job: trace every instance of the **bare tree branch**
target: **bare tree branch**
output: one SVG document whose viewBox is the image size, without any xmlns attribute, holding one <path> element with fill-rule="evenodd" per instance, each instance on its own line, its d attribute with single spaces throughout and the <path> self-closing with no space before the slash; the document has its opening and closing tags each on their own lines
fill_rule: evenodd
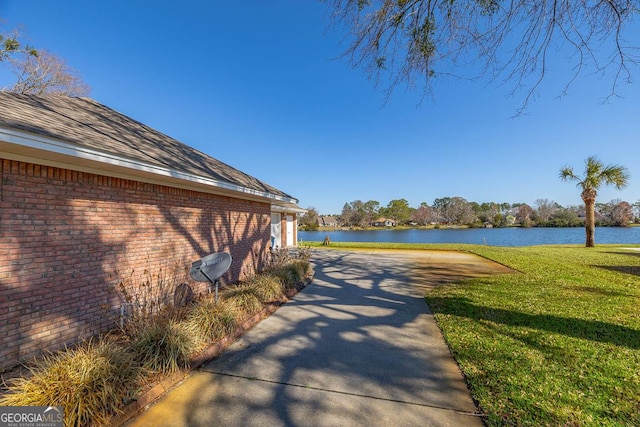
<svg viewBox="0 0 640 427">
<path fill-rule="evenodd" d="M 640 15 L 640 0 L 323 0 L 332 12 L 330 22 L 347 28 L 349 45 L 345 53 L 354 67 L 363 68 L 376 85 L 386 86 L 387 95 L 402 83 L 413 89 L 417 82 L 429 91 L 435 76 L 448 75 L 499 82 L 512 86 L 511 94 L 524 92 L 523 103 L 517 114 L 524 112 L 547 76 L 550 57 L 557 54 L 566 56 L 569 78 L 562 91 L 563 96 L 578 78 L 589 71 L 611 77 L 611 91 L 607 98 L 615 95 L 621 82 L 631 83 L 632 69 L 640 60 L 638 41 L 629 44 L 623 35 Z"/>
<path fill-rule="evenodd" d="M 8 58 L 11 70 L 17 79 L 16 83 L 9 87 L 2 89 L 11 92 L 25 94 L 34 94 L 38 95 L 47 94 L 59 94 L 71 96 L 87 96 L 90 92 L 90 88 L 82 79 L 77 72 L 68 66 L 65 61 L 54 55 L 44 50 L 40 50 L 37 56 L 28 55 L 22 58 Z"/>
</svg>

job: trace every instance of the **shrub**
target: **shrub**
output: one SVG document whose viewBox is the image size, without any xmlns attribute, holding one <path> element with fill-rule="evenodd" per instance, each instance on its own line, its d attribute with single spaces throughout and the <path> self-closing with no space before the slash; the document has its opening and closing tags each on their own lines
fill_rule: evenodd
<svg viewBox="0 0 640 427">
<path fill-rule="evenodd" d="M 184 324 L 173 318 L 159 318 L 152 321 L 145 322 L 133 333 L 131 345 L 136 357 L 144 368 L 156 373 L 169 373 L 177 371 L 190 365 L 190 356 L 198 349 L 199 343 L 198 337 L 194 336 Z"/>
<path fill-rule="evenodd" d="M 312 269 L 310 264 L 311 248 L 307 247 L 299 247 L 294 250 L 282 249 L 277 249 L 272 251 L 270 260 L 264 272 L 266 274 L 278 277 L 285 288 L 295 288 L 297 284 L 312 273 Z"/>
<path fill-rule="evenodd" d="M 248 281 L 251 285 L 256 287 L 256 294 L 259 300 L 264 303 L 279 300 L 284 294 L 285 289 L 281 278 L 272 274 L 257 275 Z"/>
<path fill-rule="evenodd" d="M 311 246 L 301 246 L 291 250 L 287 248 L 275 249 L 272 250 L 266 267 L 266 271 L 278 269 L 296 260 L 309 261 L 311 256 Z"/>
<path fill-rule="evenodd" d="M 293 288 L 301 281 L 311 273 L 311 267 L 309 262 L 304 260 L 294 260 L 270 272 L 272 274 L 280 278 L 286 288 Z"/>
<path fill-rule="evenodd" d="M 259 296 L 259 292 L 256 286 L 251 284 L 241 284 L 243 285 L 238 285 L 226 290 L 223 294 L 223 298 L 233 305 L 245 315 L 250 316 L 261 310 L 263 306 Z"/>
<path fill-rule="evenodd" d="M 74 348 L 46 355 L 29 368 L 31 376 L 13 379 L 9 385 L 9 393 L 1 397 L 0 406 L 64 406 L 64 426 L 77 426 L 93 424 L 105 424 L 113 414 L 121 412 L 120 408 L 135 394 L 137 382 L 141 377 L 140 367 L 134 363 L 132 356 L 125 346 L 108 337 L 95 341 L 91 340 Z"/>
<path fill-rule="evenodd" d="M 234 304 L 224 300 L 216 302 L 212 299 L 202 300 L 191 309 L 187 315 L 186 322 L 186 326 L 193 336 L 198 338 L 200 346 L 204 346 L 219 339 L 228 334 L 234 331 L 238 323 L 239 314 Z"/>
<path fill-rule="evenodd" d="M 290 267 L 295 270 L 295 279 L 297 283 L 312 273 L 312 269 L 310 263 L 304 260 L 298 260 L 291 262 Z"/>
</svg>

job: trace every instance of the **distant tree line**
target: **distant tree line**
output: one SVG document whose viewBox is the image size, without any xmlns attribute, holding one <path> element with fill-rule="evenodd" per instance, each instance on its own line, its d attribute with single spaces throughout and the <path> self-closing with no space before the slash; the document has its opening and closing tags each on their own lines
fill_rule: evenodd
<svg viewBox="0 0 640 427">
<path fill-rule="evenodd" d="M 399 226 L 436 226 L 497 227 L 583 227 L 585 220 L 585 209 L 583 205 L 566 207 L 547 199 L 537 199 L 532 207 L 525 203 L 470 202 L 461 197 L 444 197 L 435 199 L 431 204 L 424 202 L 416 207 L 411 207 L 406 199 L 393 199 L 384 207 L 377 201 L 371 200 L 364 202 L 360 200 L 345 203 L 340 214 L 322 215 L 313 207 L 309 207 L 304 215 L 299 220 L 299 225 L 306 230 L 315 230 L 321 226 L 323 217 L 332 217 L 338 226 L 345 227 L 368 228 L 386 218 Z M 640 222 L 640 201 L 633 204 L 616 199 L 606 203 L 596 203 L 596 226 L 626 226 L 634 222 Z"/>
</svg>

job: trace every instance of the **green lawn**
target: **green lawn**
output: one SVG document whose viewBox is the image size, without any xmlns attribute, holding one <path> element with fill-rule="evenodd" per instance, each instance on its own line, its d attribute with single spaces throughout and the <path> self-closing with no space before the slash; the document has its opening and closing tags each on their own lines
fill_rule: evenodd
<svg viewBox="0 0 640 427">
<path fill-rule="evenodd" d="M 468 245 L 410 245 L 415 249 L 457 249 L 473 252 L 517 270 L 516 274 L 474 279 L 441 287 L 426 295 L 426 300 L 441 328 L 454 356 L 466 376 L 474 397 L 485 414 L 489 425 L 640 426 L 640 253 L 621 249 L 628 246 L 602 245 L 592 248 L 573 246 L 495 247 Z M 410 247 L 399 245 L 376 245 L 367 247 Z"/>
</svg>

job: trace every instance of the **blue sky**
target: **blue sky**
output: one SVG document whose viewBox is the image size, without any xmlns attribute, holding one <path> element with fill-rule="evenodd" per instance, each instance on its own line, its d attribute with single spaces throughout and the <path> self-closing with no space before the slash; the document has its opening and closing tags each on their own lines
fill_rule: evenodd
<svg viewBox="0 0 640 427">
<path fill-rule="evenodd" d="M 90 97 L 264 181 L 298 198 L 302 207 L 315 207 L 321 214 L 340 213 L 345 202 L 375 200 L 385 206 L 390 200 L 404 198 L 414 207 L 437 198 L 459 196 L 473 202 L 523 202 L 533 205 L 536 199 L 549 199 L 566 206 L 582 204 L 576 185 L 558 180 L 559 168 L 569 163 L 581 174 L 585 158 L 594 154 L 604 162 L 626 165 L 632 178 L 627 189 L 602 188 L 598 200 L 622 199 L 632 203 L 640 200 L 640 89 L 638 84 L 622 85 L 618 92 L 621 96 L 603 104 L 611 82 L 592 75 L 577 80 L 565 98 L 557 99 L 570 71 L 565 59 L 559 56 L 550 66 L 549 74 L 526 116 L 511 118 L 521 104 L 524 93 L 509 96 L 510 84 L 440 78 L 434 86 L 433 99 L 421 99 L 420 93 L 398 88 L 388 101 L 362 71 L 341 60 L 343 33 L 328 26 L 326 5 L 314 0 L 247 0 L 242 2 L 137 0 L 90 1 L 0 0 L 0 16 L 8 29 L 22 25 L 30 43 L 64 58 L 92 88 Z M 11 76 L 0 69 L 0 86 L 11 84 Z"/>
</svg>

